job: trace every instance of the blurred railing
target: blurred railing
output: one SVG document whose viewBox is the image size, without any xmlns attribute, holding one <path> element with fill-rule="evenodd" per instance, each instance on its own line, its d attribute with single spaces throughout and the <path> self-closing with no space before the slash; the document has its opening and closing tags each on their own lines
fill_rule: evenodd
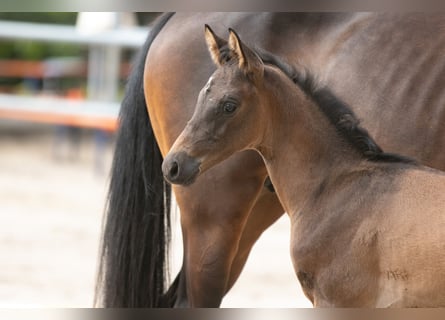
<svg viewBox="0 0 445 320">
<path fill-rule="evenodd" d="M 23 96 L 11 94 L 0 94 L 0 118 L 5 118 L 56 124 L 63 124 L 110 130 L 116 129 L 119 106 L 117 97 L 119 78 L 122 74 L 122 68 L 129 67 L 120 63 L 121 49 L 126 48 L 136 50 L 142 45 L 149 29 L 138 27 L 114 29 L 91 34 L 80 33 L 74 26 L 68 26 L 0 21 L 0 40 L 29 40 L 47 42 L 56 42 L 83 45 L 88 48 L 88 55 L 86 71 L 87 93 L 86 100 L 77 100 L 40 96 Z M 45 64 L 14 61 L 21 70 L 9 70 L 11 74 L 32 70 L 26 68 L 33 68 L 33 72 L 45 74 Z"/>
</svg>

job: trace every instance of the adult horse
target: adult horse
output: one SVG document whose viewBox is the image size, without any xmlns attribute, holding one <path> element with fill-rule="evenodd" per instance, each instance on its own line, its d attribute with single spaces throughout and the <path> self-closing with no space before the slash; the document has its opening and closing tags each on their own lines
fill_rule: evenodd
<svg viewBox="0 0 445 320">
<path fill-rule="evenodd" d="M 284 57 L 292 64 L 297 63 L 307 66 L 330 86 L 336 95 L 355 108 L 355 112 L 383 148 L 413 156 L 431 166 L 445 169 L 444 127 L 445 109 L 443 84 L 445 76 L 443 15 L 354 14 L 272 13 L 206 13 L 196 14 L 183 13 L 162 16 L 153 27 L 129 80 L 123 104 L 110 186 L 108 209 L 105 223 L 97 292 L 98 304 L 117 307 L 182 306 L 218 306 L 239 275 L 251 248 L 262 232 L 284 213 L 274 193 L 264 186 L 267 174 L 260 156 L 253 151 L 239 153 L 206 173 L 192 187 L 173 187 L 181 213 L 184 248 L 184 257 L 181 271 L 165 295 L 166 244 L 169 240 L 168 213 L 165 207 L 164 185 L 160 168 L 162 159 L 193 114 L 197 95 L 215 68 L 209 56 L 202 33 L 204 23 L 211 24 L 217 33 L 225 35 L 228 27 L 233 27 L 249 42 Z"/>
<path fill-rule="evenodd" d="M 228 45 L 206 26 L 206 37 L 214 62 L 218 67 L 200 93 L 194 114 L 166 156 L 162 166 L 164 176 L 172 183 L 188 185 L 214 166 L 237 152 L 244 150 L 255 150 L 261 154 L 278 196 L 290 218 L 291 226 L 291 251 L 294 268 L 306 295 L 315 306 L 356 307 L 445 307 L 445 173 L 418 164 L 410 158 L 384 152 L 360 125 L 354 113 L 327 88 L 316 84 L 309 72 L 303 73 L 272 54 L 255 52 L 241 41 L 235 31 L 231 30 Z"/>
</svg>

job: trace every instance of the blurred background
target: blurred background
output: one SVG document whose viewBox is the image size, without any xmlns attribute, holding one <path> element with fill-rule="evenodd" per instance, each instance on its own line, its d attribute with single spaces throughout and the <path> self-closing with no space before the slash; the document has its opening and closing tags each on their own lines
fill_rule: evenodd
<svg viewBox="0 0 445 320">
<path fill-rule="evenodd" d="M 144 13 L 104 12 L 84 13 L 68 12 L 10 13 L 0 12 L 0 288 L 0 307 L 92 307 L 99 241 L 119 108 L 119 102 L 123 97 L 125 81 L 131 69 L 131 61 L 144 41 L 149 29 L 148 25 L 159 13 Z M 240 279 L 223 302 L 224 307 L 311 307 L 302 294 L 289 258 L 289 226 L 287 217 L 283 217 L 259 240 Z M 174 247 L 173 269 L 178 270 L 182 258 L 180 229 L 177 224 L 173 237 Z"/>
<path fill-rule="evenodd" d="M 0 17 L 0 253 L 0 307 L 20 307 L 91 306 L 101 225 L 119 106 L 132 59 L 145 39 L 149 23 L 158 13 L 81 13 L 71 12 L 9 13 L 1 12 Z"/>
</svg>

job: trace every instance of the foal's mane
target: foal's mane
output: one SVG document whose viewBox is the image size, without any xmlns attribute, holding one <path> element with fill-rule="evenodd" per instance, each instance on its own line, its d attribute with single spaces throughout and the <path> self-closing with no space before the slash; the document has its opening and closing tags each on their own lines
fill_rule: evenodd
<svg viewBox="0 0 445 320">
<path fill-rule="evenodd" d="M 326 86 L 320 86 L 313 75 L 308 70 L 303 68 L 300 70 L 292 66 L 279 57 L 260 48 L 256 48 L 255 51 L 265 64 L 273 65 L 279 69 L 301 88 L 304 93 L 313 100 L 323 113 L 334 126 L 339 134 L 366 159 L 377 162 L 390 162 L 415 163 L 415 160 L 401 155 L 384 152 L 370 135 L 367 130 L 360 126 L 360 122 L 349 106 L 340 99 Z"/>
</svg>

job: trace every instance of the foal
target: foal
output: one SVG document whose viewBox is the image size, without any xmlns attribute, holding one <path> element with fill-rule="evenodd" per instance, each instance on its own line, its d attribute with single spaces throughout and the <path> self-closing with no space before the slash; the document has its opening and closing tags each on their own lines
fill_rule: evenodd
<svg viewBox="0 0 445 320">
<path fill-rule="evenodd" d="M 305 293 L 315 306 L 358 307 L 430 307 L 445 306 L 445 174 L 419 165 L 409 159 L 383 152 L 358 122 L 352 111 L 326 88 L 316 88 L 310 77 L 302 74 L 271 54 L 256 52 L 241 42 L 235 31 L 230 30 L 229 42 L 217 37 L 207 25 L 205 35 L 211 56 L 218 68 L 200 92 L 195 113 L 164 160 L 163 173 L 169 182 L 186 185 L 191 183 L 203 172 L 240 150 L 256 149 L 264 159 L 270 178 L 291 222 L 291 253 L 295 271 Z"/>
</svg>

